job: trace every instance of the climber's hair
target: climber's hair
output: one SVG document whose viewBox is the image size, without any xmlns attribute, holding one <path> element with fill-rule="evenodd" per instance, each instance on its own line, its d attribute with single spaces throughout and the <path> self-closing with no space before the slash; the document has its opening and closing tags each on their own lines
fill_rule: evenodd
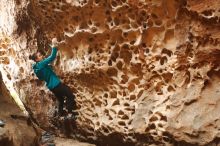
<svg viewBox="0 0 220 146">
<path fill-rule="evenodd" d="M 37 53 L 38 52 L 31 54 L 29 57 L 29 59 L 35 61 L 36 63 Z"/>
<path fill-rule="evenodd" d="M 34 61 L 37 62 L 37 55 L 38 53 L 43 54 L 40 52 L 36 52 L 29 56 L 29 59 Z"/>
</svg>

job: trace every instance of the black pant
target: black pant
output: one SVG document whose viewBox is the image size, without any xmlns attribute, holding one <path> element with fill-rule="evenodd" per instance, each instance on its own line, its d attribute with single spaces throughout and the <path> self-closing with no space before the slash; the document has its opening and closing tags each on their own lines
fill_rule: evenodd
<svg viewBox="0 0 220 146">
<path fill-rule="evenodd" d="M 73 109 L 74 111 L 76 108 L 75 95 L 72 93 L 70 88 L 66 85 L 62 83 L 59 84 L 59 85 L 52 89 L 51 90 L 55 95 L 59 103 L 58 111 L 61 116 L 63 114 L 64 98 L 64 97 L 68 98 L 66 100 L 66 107 L 69 113 L 71 113 Z"/>
</svg>

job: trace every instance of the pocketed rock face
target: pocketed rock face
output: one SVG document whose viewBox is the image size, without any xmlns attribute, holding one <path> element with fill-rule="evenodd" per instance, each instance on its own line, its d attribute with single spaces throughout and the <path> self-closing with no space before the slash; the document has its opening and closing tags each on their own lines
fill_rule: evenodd
<svg viewBox="0 0 220 146">
<path fill-rule="evenodd" d="M 30 64 L 27 55 L 37 50 L 34 46 L 38 45 L 39 49 L 48 54 L 48 48 L 45 44 L 55 36 L 63 42 L 59 47 L 59 54 L 55 63 L 55 69 L 64 82 L 70 86 L 76 95 L 76 100 L 79 107 L 79 117 L 77 121 L 79 133 L 86 139 L 94 141 L 100 145 L 117 145 L 121 143 L 128 145 L 202 145 L 214 145 L 219 143 L 220 94 L 219 90 L 220 80 L 219 76 L 220 50 L 220 0 L 211 1 L 207 0 L 171 0 L 167 1 L 159 0 L 154 1 L 132 0 L 78 0 L 74 1 L 68 0 L 50 0 L 24 1 L 15 4 L 15 9 L 23 7 L 22 12 L 15 21 L 18 27 L 14 30 L 15 34 L 9 36 L 14 42 L 18 42 L 17 47 L 13 42 L 1 47 L 1 58 L 5 58 L 1 69 L 7 73 L 5 81 L 13 83 L 13 87 L 22 93 L 23 101 L 28 103 L 38 121 L 42 124 L 49 120 L 46 114 L 53 106 L 50 93 L 43 85 L 38 83 L 32 73 Z M 19 29 L 21 34 L 18 38 L 14 37 Z M 15 82 L 17 74 L 21 75 Z M 17 12 L 12 15 L 17 16 Z"/>
</svg>

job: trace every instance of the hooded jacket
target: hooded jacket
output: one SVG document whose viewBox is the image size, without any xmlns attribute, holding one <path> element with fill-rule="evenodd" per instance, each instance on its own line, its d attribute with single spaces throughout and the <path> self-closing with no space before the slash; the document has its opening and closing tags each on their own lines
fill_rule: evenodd
<svg viewBox="0 0 220 146">
<path fill-rule="evenodd" d="M 39 79 L 45 81 L 46 83 L 46 85 L 50 90 L 54 88 L 61 82 L 60 80 L 54 72 L 49 64 L 50 63 L 56 58 L 57 50 L 57 48 L 53 47 L 52 50 L 51 55 L 43 60 L 34 64 L 33 66 L 34 72 Z"/>
</svg>

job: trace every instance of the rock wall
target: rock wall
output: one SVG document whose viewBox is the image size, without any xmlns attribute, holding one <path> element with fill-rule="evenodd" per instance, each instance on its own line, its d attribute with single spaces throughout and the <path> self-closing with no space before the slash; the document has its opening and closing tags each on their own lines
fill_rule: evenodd
<svg viewBox="0 0 220 146">
<path fill-rule="evenodd" d="M 64 82 L 69 85 L 76 95 L 79 109 L 79 118 L 77 119 L 78 131 L 84 139 L 94 141 L 99 145 L 162 145 L 209 145 L 218 144 L 219 139 L 220 95 L 219 88 L 220 80 L 219 76 L 220 50 L 220 1 L 196 0 L 157 0 L 153 1 L 135 0 L 45 0 L 27 0 L 17 1 L 12 0 L 8 2 L 13 3 L 13 7 L 6 7 L 7 11 L 0 11 L 13 20 L 8 20 L 0 25 L 4 34 L 3 38 L 9 41 L 0 45 L 2 62 L 1 69 L 4 73 L 4 81 L 11 84 L 20 96 L 22 100 L 32 111 L 35 117 L 45 128 L 50 127 L 49 117 L 54 108 L 53 96 L 42 83 L 37 80 L 31 69 L 31 63 L 28 59 L 29 54 L 38 50 L 46 54 L 51 53 L 48 44 L 53 37 L 57 37 L 62 43 L 59 47 L 59 54 L 54 64 L 54 68 Z M 2 3 L 1 8 L 6 4 Z"/>
<path fill-rule="evenodd" d="M 2 81 L 2 77 L 0 72 L 0 119 L 2 123 L 2 121 L 6 124 L 0 126 L 0 145 L 3 146 L 39 146 L 38 139 L 39 132 L 36 128 L 32 123 L 28 116 L 24 114 L 22 110 L 17 106 L 6 87 Z"/>
</svg>

